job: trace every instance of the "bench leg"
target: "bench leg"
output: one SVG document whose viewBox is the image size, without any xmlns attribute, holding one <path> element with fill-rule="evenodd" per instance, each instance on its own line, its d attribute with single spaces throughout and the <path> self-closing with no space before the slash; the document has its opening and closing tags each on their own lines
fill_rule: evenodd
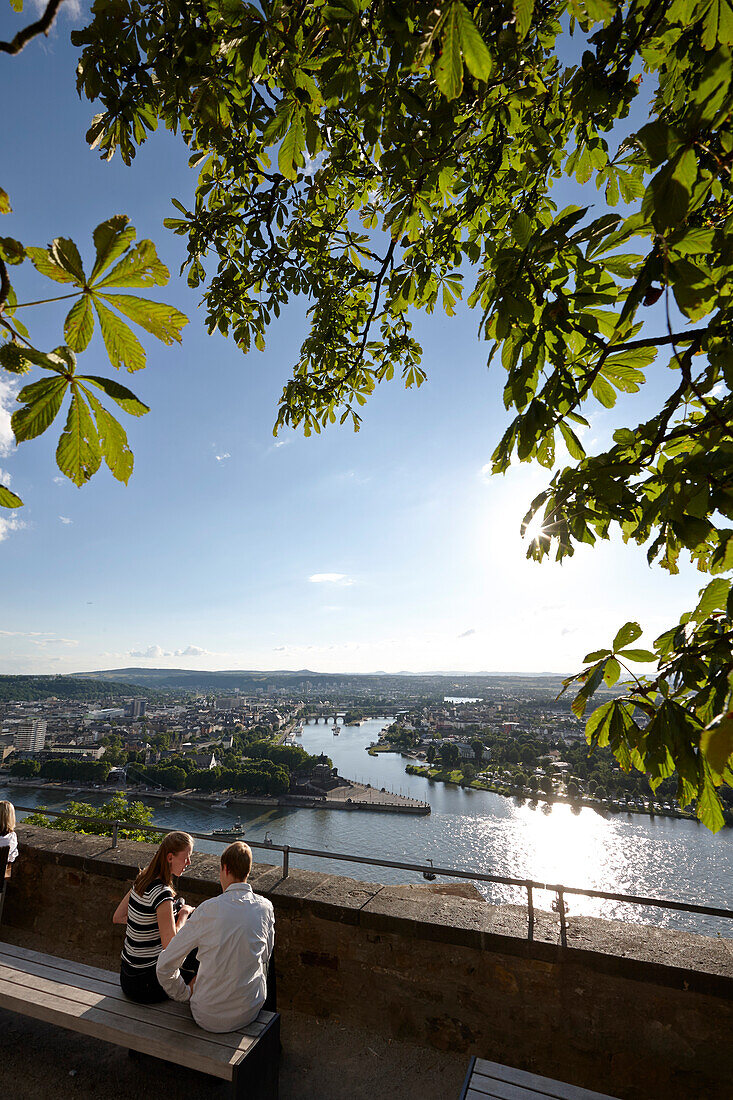
<svg viewBox="0 0 733 1100">
<path fill-rule="evenodd" d="M 233 1100 L 278 1100 L 279 1086 L 280 1032 L 280 1016 L 276 1015 L 261 1036 L 254 1049 L 234 1071 L 231 1094 Z"/>
</svg>

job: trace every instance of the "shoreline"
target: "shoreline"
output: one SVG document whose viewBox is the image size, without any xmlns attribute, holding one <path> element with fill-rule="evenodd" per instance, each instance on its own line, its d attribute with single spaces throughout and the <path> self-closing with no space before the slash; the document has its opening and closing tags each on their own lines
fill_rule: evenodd
<svg viewBox="0 0 733 1100">
<path fill-rule="evenodd" d="M 348 791 L 348 797 L 338 798 L 329 796 L 293 795 L 272 796 L 258 795 L 234 795 L 226 799 L 227 807 L 221 807 L 221 795 L 208 795 L 194 791 L 168 792 L 141 790 L 124 790 L 118 787 L 84 786 L 73 784 L 60 784 L 4 777 L 4 783 L 19 789 L 38 790 L 72 795 L 95 794 L 110 795 L 125 794 L 131 802 L 138 796 L 163 802 L 168 801 L 184 806 L 188 803 L 195 803 L 212 809 L 219 803 L 220 808 L 259 806 L 267 808 L 279 808 L 316 809 L 352 812 L 367 812 L 418 815 L 429 815 L 432 807 L 426 802 L 356 783 L 350 783 L 349 788 L 339 788 L 344 792 Z"/>
<path fill-rule="evenodd" d="M 444 777 L 439 769 L 431 769 L 429 765 L 408 764 L 405 769 L 407 773 L 425 778 L 431 782 L 439 782 L 469 790 L 483 791 L 507 798 L 517 798 L 529 802 L 541 802 L 551 805 L 555 803 L 566 804 L 573 807 L 594 809 L 601 817 L 614 816 L 621 814 L 638 814 L 652 819 L 659 817 L 690 821 L 700 824 L 699 820 L 693 813 L 680 810 L 656 809 L 652 811 L 647 807 L 632 807 L 625 805 L 614 805 L 608 802 L 601 802 L 585 797 L 571 798 L 564 794 L 554 794 L 549 796 L 545 793 L 489 785 L 484 782 L 473 780 L 469 784 Z M 400 749 L 383 750 L 397 752 L 404 756 Z M 723 827 L 730 827 L 727 822 Z M 431 775 L 431 770 L 437 774 Z"/>
</svg>

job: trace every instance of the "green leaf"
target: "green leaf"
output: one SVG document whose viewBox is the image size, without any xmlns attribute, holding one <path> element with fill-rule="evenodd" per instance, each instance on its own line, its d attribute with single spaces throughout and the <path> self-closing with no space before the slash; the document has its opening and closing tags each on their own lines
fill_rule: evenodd
<svg viewBox="0 0 733 1100">
<path fill-rule="evenodd" d="M 512 235 L 522 249 L 526 247 L 532 235 L 532 220 L 526 213 L 520 212 L 514 220 L 512 224 Z"/>
<path fill-rule="evenodd" d="M 49 254 L 53 262 L 73 276 L 74 280 L 80 285 L 84 285 L 86 280 L 80 255 L 77 247 L 72 240 L 64 238 L 56 238 L 52 243 L 49 249 Z"/>
<path fill-rule="evenodd" d="M 26 250 L 20 241 L 10 237 L 0 237 L 0 255 L 6 262 L 14 265 L 22 263 L 26 257 Z"/>
<path fill-rule="evenodd" d="M 262 136 L 263 145 L 267 147 L 275 143 L 283 137 L 289 127 L 293 108 L 292 100 L 284 98 L 278 104 L 276 110 L 264 130 Z"/>
<path fill-rule="evenodd" d="M 456 99 L 461 93 L 463 89 L 463 62 L 460 47 L 460 36 L 457 11 L 458 3 L 454 2 L 449 8 L 442 25 L 441 46 L 440 56 L 435 63 L 433 71 L 436 82 L 440 90 L 448 100 Z"/>
<path fill-rule="evenodd" d="M 620 676 L 620 666 L 615 657 L 610 657 L 605 661 L 604 682 L 608 687 L 610 687 L 616 684 Z"/>
<path fill-rule="evenodd" d="M 569 426 L 562 419 L 559 423 L 559 427 L 564 439 L 569 453 L 572 458 L 579 461 L 585 457 L 585 452 L 579 439 Z"/>
<path fill-rule="evenodd" d="M 65 427 L 59 439 L 56 454 L 58 468 L 78 486 L 82 485 L 96 473 L 101 463 L 101 450 L 98 435 L 89 408 L 81 395 L 77 384 L 72 382 L 72 398 Z"/>
<path fill-rule="evenodd" d="M 638 623 L 634 622 L 627 622 L 620 628 L 615 637 L 612 644 L 613 651 L 615 652 L 625 647 L 630 643 L 638 639 L 642 635 L 642 630 Z"/>
<path fill-rule="evenodd" d="M 120 423 L 101 404 L 93 394 L 84 388 L 85 395 L 89 401 L 95 417 L 98 433 L 100 447 L 106 463 L 111 472 L 116 479 L 127 484 L 133 469 L 133 455 L 130 449 L 125 431 Z"/>
<path fill-rule="evenodd" d="M 725 607 L 728 594 L 731 587 L 731 580 L 723 577 L 716 577 L 700 593 L 700 599 L 691 617 L 695 622 L 701 622 L 713 612 Z"/>
<path fill-rule="evenodd" d="M 278 153 L 278 166 L 282 174 L 286 179 L 293 180 L 297 179 L 297 169 L 304 164 L 303 152 L 305 148 L 305 131 L 303 123 L 303 112 L 296 107 L 292 112 L 289 128 L 280 145 Z"/>
<path fill-rule="evenodd" d="M 94 290 L 109 287 L 148 287 L 156 285 L 164 285 L 168 282 L 170 274 L 167 268 L 159 259 L 153 241 L 143 240 L 124 257 L 110 272 L 105 278 L 95 284 Z"/>
<path fill-rule="evenodd" d="M 119 405 L 128 414 L 138 417 L 143 415 L 150 411 L 148 406 L 143 403 L 128 389 L 113 379 L 96 376 L 79 376 L 79 381 L 90 383 L 98 388 Z"/>
<path fill-rule="evenodd" d="M 115 368 L 119 368 L 123 366 L 130 372 L 144 368 L 146 364 L 146 357 L 144 349 L 128 325 L 102 303 L 100 299 L 95 295 L 94 302 L 100 324 L 101 331 L 110 361 Z"/>
<path fill-rule="evenodd" d="M 588 701 L 602 683 L 604 676 L 606 660 L 599 662 L 595 667 L 589 670 L 583 685 L 571 703 L 571 708 L 576 717 L 583 718 Z"/>
<path fill-rule="evenodd" d="M 585 656 L 583 660 L 584 664 L 595 662 L 604 658 L 612 655 L 612 651 L 608 649 L 600 649 L 602 650 L 595 651 Z"/>
<path fill-rule="evenodd" d="M 692 191 L 697 175 L 698 167 L 696 154 L 692 148 L 685 148 L 679 152 L 660 170 L 647 187 L 642 202 L 642 213 L 651 218 L 656 228 L 660 231 L 678 227 L 687 215 Z"/>
<path fill-rule="evenodd" d="M 78 283 L 76 277 L 58 263 L 53 260 L 48 250 L 32 246 L 26 248 L 26 253 L 37 270 L 43 275 L 59 283 Z"/>
<path fill-rule="evenodd" d="M 708 769 L 705 769 L 702 787 L 697 796 L 696 816 L 711 832 L 716 833 L 724 826 L 725 820 L 720 801 Z"/>
<path fill-rule="evenodd" d="M 586 722 L 586 740 L 589 745 L 601 747 L 610 746 L 616 755 L 622 759 L 628 759 L 628 742 L 630 735 L 638 733 L 638 728 L 632 717 L 629 708 L 618 700 L 613 700 L 602 705 L 595 710 Z"/>
<path fill-rule="evenodd" d="M 12 212 L 12 207 L 8 195 L 4 189 L 0 188 L 0 214 L 8 214 Z"/>
<path fill-rule="evenodd" d="M 132 295 L 103 294 L 99 296 L 167 345 L 181 341 L 181 330 L 188 322 L 188 317 L 172 306 Z"/>
<path fill-rule="evenodd" d="M 55 418 L 61 406 L 68 384 L 68 379 L 57 377 L 46 379 L 42 379 L 25 387 L 20 391 L 17 400 L 26 406 L 12 414 L 11 424 L 17 443 L 39 436 L 48 428 Z"/>
<path fill-rule="evenodd" d="M 129 219 L 124 215 L 117 215 L 98 225 L 94 230 L 93 237 L 96 250 L 96 258 L 90 277 L 91 283 L 118 258 L 128 247 L 135 238 L 136 234 L 134 227 L 128 225 Z"/>
<path fill-rule="evenodd" d="M 94 327 L 94 318 L 89 294 L 83 294 L 81 298 L 74 303 L 66 318 L 64 326 L 64 334 L 68 344 L 76 352 L 84 351 L 90 342 Z"/>
<path fill-rule="evenodd" d="M 459 1 L 455 8 L 461 49 L 466 66 L 474 77 L 485 82 L 491 74 L 493 67 L 491 56 L 468 10 L 463 3 Z M 533 5 L 534 0 L 521 0 L 522 3 Z"/>
<path fill-rule="evenodd" d="M 719 716 L 710 723 L 701 734 L 700 743 L 700 750 L 706 758 L 711 770 L 715 777 L 721 780 L 727 767 L 731 768 L 731 757 L 733 757 L 733 710 L 725 715 Z"/>
<path fill-rule="evenodd" d="M 7 487 L 0 484 L 0 507 L 12 509 L 24 506 L 23 505 L 23 501 L 13 492 Z"/>
<path fill-rule="evenodd" d="M 645 663 L 653 662 L 657 660 L 657 656 L 652 652 L 648 650 L 642 649 L 628 648 L 630 649 L 622 649 L 617 652 L 617 656 L 634 662 Z"/>
<path fill-rule="evenodd" d="M 516 20 L 517 32 L 521 40 L 525 38 L 530 28 L 534 9 L 534 0 L 514 0 L 514 9 Z"/>
</svg>

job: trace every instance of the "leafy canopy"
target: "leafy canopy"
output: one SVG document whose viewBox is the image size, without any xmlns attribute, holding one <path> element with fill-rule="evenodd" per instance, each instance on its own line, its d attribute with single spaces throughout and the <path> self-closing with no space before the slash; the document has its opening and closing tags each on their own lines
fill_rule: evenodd
<svg viewBox="0 0 733 1100">
<path fill-rule="evenodd" d="M 566 556 L 616 530 L 673 573 L 683 551 L 710 577 L 695 608 L 640 655 L 635 624 L 622 628 L 610 649 L 588 656 L 575 704 L 579 716 L 601 683 L 616 684 L 631 662 L 657 662 L 653 677 L 632 676 L 619 698 L 590 716 L 590 745 L 610 743 L 623 767 L 640 767 L 654 783 L 676 771 L 679 796 L 713 829 L 723 822 L 716 787 L 733 779 L 733 642 L 732 323 L 733 9 L 729 0 L 634 0 L 518 0 L 488 4 L 455 0 L 324 0 L 202 1 L 96 0 L 89 26 L 72 37 L 81 50 L 78 90 L 101 106 L 87 137 L 108 158 L 118 149 L 126 163 L 160 122 L 181 135 L 199 172 L 195 195 L 166 224 L 187 240 L 187 281 L 202 288 L 209 329 L 231 335 L 244 352 L 263 347 L 268 326 L 294 296 L 308 300 L 309 330 L 281 399 L 276 427 L 299 426 L 308 434 L 338 420 L 360 425 L 360 410 L 378 383 L 400 375 L 408 387 L 425 378 L 411 320 L 414 310 L 453 312 L 459 298 L 476 311 L 478 332 L 506 374 L 504 403 L 512 418 L 492 457 L 496 473 L 519 461 L 536 461 L 548 470 L 549 486 L 532 503 L 524 522 L 531 557 Z M 612 408 L 620 394 L 634 396 L 668 365 L 668 396 L 650 420 L 618 427 L 610 450 L 587 455 L 581 438 L 589 402 Z M 594 217 L 590 204 L 557 209 L 553 188 L 566 177 L 604 194 L 608 212 Z M 635 129 L 629 111 L 647 105 L 649 122 Z M 82 332 L 92 310 L 80 306 L 75 331 Z"/>
</svg>

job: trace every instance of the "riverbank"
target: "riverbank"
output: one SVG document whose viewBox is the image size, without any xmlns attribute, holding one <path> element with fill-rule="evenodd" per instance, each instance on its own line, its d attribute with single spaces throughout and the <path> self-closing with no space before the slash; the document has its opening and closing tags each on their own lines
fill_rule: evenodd
<svg viewBox="0 0 733 1100">
<path fill-rule="evenodd" d="M 623 813 L 643 815 L 650 818 L 661 817 L 697 822 L 695 815 L 687 811 L 655 807 L 651 810 L 649 806 L 629 805 L 619 801 L 602 800 L 581 796 L 574 798 L 559 793 L 547 794 L 539 790 L 533 791 L 526 788 L 515 788 L 502 784 L 493 784 L 484 780 L 475 779 L 468 782 L 463 779 L 463 772 L 459 769 L 448 770 L 431 768 L 427 765 L 408 764 L 405 769 L 408 774 L 424 777 L 433 782 L 439 782 L 492 793 L 508 798 L 520 798 L 537 803 L 553 804 L 558 803 L 580 808 L 585 807 L 593 810 L 603 816 Z M 401 751 L 384 749 L 380 751 Z"/>
<path fill-rule="evenodd" d="M 428 815 L 431 811 L 430 803 L 382 789 L 378 791 L 369 785 L 351 782 L 348 787 L 339 787 L 320 796 L 298 795 L 267 796 L 233 795 L 226 798 L 226 792 L 208 794 L 195 790 L 186 790 L 178 792 L 157 791 L 138 786 L 127 788 L 115 786 L 86 786 L 4 777 L 2 781 L 15 788 L 40 790 L 55 794 L 82 795 L 124 794 L 133 799 L 138 796 L 156 800 L 164 804 L 186 805 L 192 803 L 210 808 L 260 807 L 270 809 L 292 808 L 421 815 Z"/>
</svg>

